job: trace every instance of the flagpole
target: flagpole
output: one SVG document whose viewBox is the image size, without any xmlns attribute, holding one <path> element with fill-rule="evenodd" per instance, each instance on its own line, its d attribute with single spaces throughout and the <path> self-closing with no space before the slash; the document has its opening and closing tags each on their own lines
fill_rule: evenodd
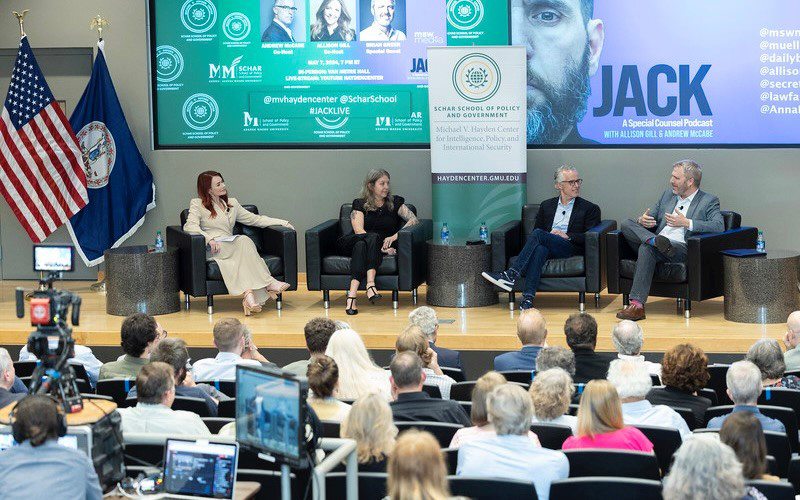
<svg viewBox="0 0 800 500">
<path fill-rule="evenodd" d="M 20 32 L 20 38 L 24 38 L 26 35 L 24 31 L 24 19 L 25 15 L 29 12 L 29 9 L 24 9 L 21 14 L 16 11 L 12 11 L 12 13 L 17 19 L 19 24 Z"/>
</svg>

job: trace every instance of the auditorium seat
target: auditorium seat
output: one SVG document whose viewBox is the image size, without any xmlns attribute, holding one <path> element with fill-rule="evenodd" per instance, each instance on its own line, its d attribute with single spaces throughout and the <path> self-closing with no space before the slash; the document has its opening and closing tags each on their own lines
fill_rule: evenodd
<svg viewBox="0 0 800 500">
<path fill-rule="evenodd" d="M 770 418 L 779 420 L 784 426 L 792 452 L 797 454 L 800 450 L 800 443 L 798 443 L 798 425 L 796 416 L 793 409 L 789 408 L 769 405 L 763 405 L 759 404 L 758 407 L 762 414 Z M 734 405 L 728 405 L 724 406 L 710 407 L 706 410 L 705 419 L 707 424 L 713 417 L 729 414 L 733 409 Z"/>
<path fill-rule="evenodd" d="M 694 414 L 691 409 L 684 407 L 675 406 L 667 405 L 679 414 L 683 419 L 686 423 L 690 430 L 694 430 L 697 426 Z"/>
<path fill-rule="evenodd" d="M 603 449 L 571 449 L 563 450 L 569 461 L 569 477 L 607 476 L 656 480 L 660 480 L 659 464 L 655 455 L 643 452 L 625 450 Z"/>
<path fill-rule="evenodd" d="M 705 387 L 712 390 L 717 394 L 717 404 L 712 404 L 712 406 L 733 404 L 727 394 L 727 388 L 726 377 L 727 371 L 730 365 L 726 364 L 715 364 L 707 366 L 710 377 Z"/>
<path fill-rule="evenodd" d="M 400 433 L 408 429 L 414 428 L 430 432 L 437 440 L 440 444 L 441 449 L 449 447 L 453 437 L 457 431 L 464 426 L 452 423 L 432 422 L 399 422 L 394 422 Z"/>
<path fill-rule="evenodd" d="M 176 396 L 171 407 L 174 410 L 188 411 L 196 414 L 201 417 L 212 417 L 205 399 L 192 397 L 180 396 Z"/>
<path fill-rule="evenodd" d="M 702 388 L 697 391 L 697 395 L 709 399 L 711 402 L 711 406 L 716 406 L 720 405 L 718 396 L 715 390 L 708 388 Z"/>
<path fill-rule="evenodd" d="M 238 467 L 236 481 L 250 481 L 259 483 L 261 487 L 257 494 L 253 498 L 256 500 L 272 500 L 276 498 L 276 493 L 281 491 L 281 470 L 265 470 L 245 468 Z M 305 483 L 297 479 L 297 471 L 293 471 L 290 475 L 290 486 L 293 493 L 305 487 Z"/>
<path fill-rule="evenodd" d="M 452 400 L 470 402 L 471 400 L 472 391 L 477 381 L 466 381 L 464 382 L 459 382 L 451 385 L 450 396 Z"/>
<path fill-rule="evenodd" d="M 442 452 L 445 458 L 445 464 L 448 471 L 448 475 L 455 475 L 457 471 L 458 459 L 458 448 L 443 448 Z"/>
<path fill-rule="evenodd" d="M 788 469 L 788 479 L 793 486 L 796 494 L 800 495 L 800 456 L 795 456 L 791 458 Z"/>
<path fill-rule="evenodd" d="M 35 369 L 39 361 L 14 361 L 13 364 L 15 370 L 16 376 L 21 378 L 26 377 L 30 377 Z"/>
<path fill-rule="evenodd" d="M 554 450 L 561 450 L 563 444 L 565 440 L 573 435 L 572 430 L 569 426 L 547 423 L 535 423 L 530 426 L 530 430 L 537 435 L 538 438 L 542 447 Z"/>
<path fill-rule="evenodd" d="M 125 407 L 125 401 L 131 388 L 135 387 L 135 378 L 113 378 L 111 379 L 98 380 L 96 391 L 99 394 L 112 397 L 117 405 L 121 407 Z"/>
<path fill-rule="evenodd" d="M 790 466 L 790 462 L 792 459 L 792 453 L 788 438 L 786 434 L 772 431 L 764 431 L 768 455 L 774 457 L 776 463 L 775 468 L 778 472 L 776 475 L 780 477 L 791 477 Z M 708 432 L 719 433 L 719 429 L 696 429 L 693 433 L 703 433 Z M 800 466 L 798 466 L 798 471 L 800 474 Z"/>
<path fill-rule="evenodd" d="M 206 426 L 212 434 L 218 434 L 219 430 L 226 425 L 234 421 L 234 418 L 216 417 L 200 417 Z"/>
<path fill-rule="evenodd" d="M 764 480 L 746 480 L 744 484 L 748 487 L 754 487 L 767 498 L 770 500 L 795 500 L 795 493 L 792 484 L 787 482 Z"/>
<path fill-rule="evenodd" d="M 358 500 L 381 500 L 387 495 L 387 474 L 383 473 L 358 472 Z M 326 493 L 326 498 L 337 499 L 344 499 L 348 498 L 346 494 L 346 472 L 332 472 L 327 474 L 325 479 Z"/>
<path fill-rule="evenodd" d="M 630 478 L 606 477 L 582 477 L 556 481 L 551 484 L 549 500 L 599 500 L 622 499 L 651 500 L 662 500 L 662 486 L 661 481 Z"/>
<path fill-rule="evenodd" d="M 218 391 L 232 398 L 236 397 L 236 382 L 231 380 L 224 380 L 215 379 L 211 380 L 200 380 L 194 381 L 198 384 L 204 383 L 212 386 Z"/>
<path fill-rule="evenodd" d="M 444 375 L 450 376 L 455 382 L 462 382 L 466 380 L 465 375 L 462 369 L 458 369 L 449 367 L 440 367 Z"/>
<path fill-rule="evenodd" d="M 471 401 L 458 401 L 459 405 L 463 408 L 466 414 L 471 416 L 472 406 L 472 405 Z"/>
<path fill-rule="evenodd" d="M 322 436 L 326 438 L 339 438 L 341 429 L 341 423 L 337 421 L 319 420 L 322 428 Z"/>
<path fill-rule="evenodd" d="M 658 461 L 662 476 L 666 475 L 671 467 L 672 459 L 674 454 L 682 444 L 682 439 L 680 434 L 677 429 L 673 428 L 637 425 L 635 427 L 641 431 L 654 446 L 654 452 Z"/>
<path fill-rule="evenodd" d="M 442 395 L 440 390 L 438 386 L 434 385 L 427 385 L 427 384 L 422 387 L 423 392 L 427 393 L 431 398 L 442 399 Z"/>
<path fill-rule="evenodd" d="M 532 382 L 532 370 L 515 370 L 513 371 L 500 371 L 499 373 L 505 377 L 507 381 L 521 383 L 529 387 Z"/>
<path fill-rule="evenodd" d="M 219 401 L 218 408 L 218 417 L 235 418 L 236 416 L 235 403 L 236 399 L 231 399 L 227 400 L 223 400 Z"/>
<path fill-rule="evenodd" d="M 758 405 L 765 405 L 782 407 L 787 408 L 791 408 L 794 412 L 796 418 L 800 413 L 800 390 L 781 388 L 766 387 L 762 392 L 758 400 Z"/>
<path fill-rule="evenodd" d="M 451 495 L 455 497 L 461 496 L 477 500 L 537 500 L 538 498 L 534 484 L 530 482 L 510 479 L 490 478 L 463 476 L 448 476 Z"/>
</svg>

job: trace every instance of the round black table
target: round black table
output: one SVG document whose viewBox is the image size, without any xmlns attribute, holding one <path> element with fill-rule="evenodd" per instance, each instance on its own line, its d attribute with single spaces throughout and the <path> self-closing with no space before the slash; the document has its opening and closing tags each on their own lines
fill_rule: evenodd
<svg viewBox="0 0 800 500">
<path fill-rule="evenodd" d="M 437 240 L 428 240 L 428 267 L 426 301 L 431 305 L 450 307 L 474 307 L 498 304 L 498 296 L 493 285 L 481 276 L 482 271 L 491 269 L 491 244 L 467 245 L 459 242 L 443 244 Z"/>
<path fill-rule="evenodd" d="M 106 310 L 107 314 L 127 316 L 139 312 L 151 315 L 172 313 L 180 310 L 178 275 L 177 249 L 173 247 L 165 247 L 163 251 L 157 252 L 151 247 L 141 245 L 139 246 L 127 246 L 106 250 L 104 254 L 106 269 Z"/>
<path fill-rule="evenodd" d="M 736 257 L 723 254 L 724 276 L 724 316 L 726 320 L 744 323 L 784 323 L 791 312 L 800 309 L 800 292 L 798 288 L 798 271 L 800 264 L 800 252 L 776 249 L 767 251 L 766 255 L 747 257 Z"/>
</svg>

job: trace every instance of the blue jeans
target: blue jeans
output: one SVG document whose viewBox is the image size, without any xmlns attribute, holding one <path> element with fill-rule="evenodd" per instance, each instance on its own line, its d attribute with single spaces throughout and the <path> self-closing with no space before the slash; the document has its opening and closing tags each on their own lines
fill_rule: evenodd
<svg viewBox="0 0 800 500">
<path fill-rule="evenodd" d="M 524 296 L 534 296 L 538 287 L 542 270 L 547 258 L 565 258 L 573 256 L 575 250 L 569 240 L 540 229 L 534 229 L 528 236 L 527 240 L 512 268 L 518 275 L 527 276 L 523 292 Z"/>
</svg>

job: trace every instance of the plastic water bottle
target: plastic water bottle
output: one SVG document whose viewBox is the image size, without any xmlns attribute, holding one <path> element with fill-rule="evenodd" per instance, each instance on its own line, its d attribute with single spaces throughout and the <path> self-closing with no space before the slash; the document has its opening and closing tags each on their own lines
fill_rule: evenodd
<svg viewBox="0 0 800 500">
<path fill-rule="evenodd" d="M 444 245 L 445 244 L 449 243 L 450 232 L 447 224 L 446 222 L 442 224 L 441 233 L 441 241 Z"/>
<path fill-rule="evenodd" d="M 765 253 L 766 251 L 766 247 L 765 240 L 763 235 L 763 231 L 758 231 L 758 234 L 756 244 L 756 249 L 758 252 Z"/>
<path fill-rule="evenodd" d="M 155 251 L 158 252 L 163 252 L 164 250 L 164 241 L 161 234 L 161 231 L 157 231 L 156 237 L 155 240 Z"/>
<path fill-rule="evenodd" d="M 488 243 L 489 236 L 488 229 L 485 222 L 482 222 L 479 231 L 479 236 L 480 240 L 481 240 Z"/>
</svg>

